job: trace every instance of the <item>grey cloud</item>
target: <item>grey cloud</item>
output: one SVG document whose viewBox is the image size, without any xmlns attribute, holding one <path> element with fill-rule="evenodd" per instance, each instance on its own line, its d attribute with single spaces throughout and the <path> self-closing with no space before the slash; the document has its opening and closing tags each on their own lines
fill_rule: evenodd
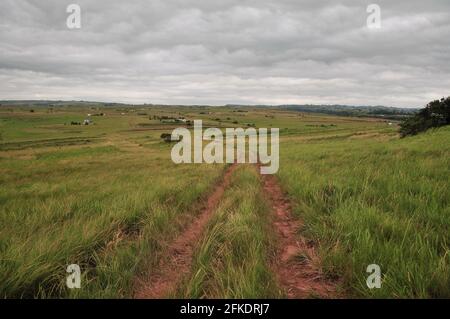
<svg viewBox="0 0 450 319">
<path fill-rule="evenodd" d="M 237 103 L 322 103 L 381 104 L 406 107 L 420 106 L 431 100 L 450 93 L 450 4 L 447 0 L 358 1 L 266 0 L 232 1 L 156 0 L 148 1 L 58 0 L 2 0 L 0 7 L 0 99 L 74 99 L 152 103 L 214 104 Z M 82 27 L 79 31 L 66 29 L 66 5 L 77 2 L 82 8 Z M 366 6 L 376 1 L 382 8 L 382 30 L 369 30 L 366 26 Z"/>
</svg>

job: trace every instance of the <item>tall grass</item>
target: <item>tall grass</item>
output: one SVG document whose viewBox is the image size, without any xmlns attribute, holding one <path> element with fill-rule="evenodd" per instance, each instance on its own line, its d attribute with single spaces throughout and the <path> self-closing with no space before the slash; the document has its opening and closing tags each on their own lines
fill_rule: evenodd
<svg viewBox="0 0 450 319">
<path fill-rule="evenodd" d="M 378 140 L 370 138 L 312 141 L 296 144 L 282 145 L 281 162 L 279 176 L 296 204 L 296 213 L 305 220 L 304 234 L 321 243 L 322 257 L 329 276 L 340 276 L 350 296 L 410 298 L 450 297 L 450 256 L 449 252 L 450 234 L 450 195 L 449 191 L 450 169 L 450 147 L 448 143 L 450 132 L 448 127 L 415 137 L 403 139 Z M 381 267 L 383 280 L 381 289 L 368 289 L 366 267 L 370 264 L 377 264 Z"/>
<path fill-rule="evenodd" d="M 142 260 L 149 262 L 157 257 L 160 242 L 166 236 L 173 236 L 183 222 L 196 213 L 188 209 L 204 194 L 221 173 L 220 166 L 175 166 L 168 156 L 171 151 L 143 150 L 138 153 L 115 150 L 112 146 L 96 148 L 46 151 L 30 160 L 2 159 L 0 201 L 0 297 L 129 297 L 133 278 Z M 65 285 L 66 267 L 74 262 L 82 267 L 82 288 L 78 290 L 68 290 Z"/>
<path fill-rule="evenodd" d="M 0 113 L 0 297 L 130 297 L 135 275 L 157 264 L 165 243 L 176 237 L 182 226 L 190 222 L 197 212 L 195 202 L 209 192 L 222 172 L 224 165 L 173 165 L 170 159 L 170 146 L 160 142 L 161 131 L 146 126 L 161 127 L 160 123 L 132 113 L 122 115 L 120 110 L 106 109 L 107 117 L 95 117 L 95 125 L 85 126 L 63 125 L 75 121 L 82 121 L 91 110 L 68 108 L 50 112 L 41 108 L 34 113 L 19 111 Z M 449 201 L 450 160 L 449 127 L 400 140 L 395 135 L 395 128 L 381 120 L 328 116 L 264 109 L 251 109 L 243 115 L 224 108 L 162 108 L 150 107 L 148 115 L 186 116 L 191 119 L 203 119 L 205 125 L 217 125 L 213 118 L 221 118 L 226 125 L 237 126 L 253 123 L 258 127 L 279 127 L 282 135 L 279 178 L 295 204 L 295 213 L 304 220 L 303 235 L 318 242 L 326 274 L 331 277 L 340 277 L 348 296 L 408 298 L 450 297 L 450 208 Z M 193 271 L 176 293 L 183 297 L 281 297 L 268 267 L 273 241 L 259 178 L 253 168 L 241 167 L 236 173 L 194 256 Z M 65 287 L 66 265 L 78 263 L 82 269 L 82 289 L 70 290 Z M 366 267 L 374 263 L 380 265 L 383 277 L 381 289 L 368 289 Z M 169 125 L 162 132 L 171 132 Z"/>
</svg>

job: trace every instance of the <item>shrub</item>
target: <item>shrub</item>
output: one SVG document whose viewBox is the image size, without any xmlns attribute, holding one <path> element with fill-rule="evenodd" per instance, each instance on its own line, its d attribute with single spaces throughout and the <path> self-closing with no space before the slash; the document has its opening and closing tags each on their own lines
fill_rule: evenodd
<svg viewBox="0 0 450 319">
<path fill-rule="evenodd" d="M 179 136 L 178 139 L 174 138 L 171 137 L 173 136 L 169 133 L 162 133 L 160 137 L 166 142 L 178 142 L 182 140 L 181 136 L 180 138 Z"/>
</svg>

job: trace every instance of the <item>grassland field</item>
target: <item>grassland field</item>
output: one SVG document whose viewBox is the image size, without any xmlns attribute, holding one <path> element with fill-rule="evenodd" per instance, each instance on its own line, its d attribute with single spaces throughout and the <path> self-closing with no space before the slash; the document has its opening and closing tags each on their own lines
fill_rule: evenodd
<svg viewBox="0 0 450 319">
<path fill-rule="evenodd" d="M 203 120 L 204 127 L 245 127 L 280 128 L 280 168 L 276 177 L 293 204 L 293 213 L 304 222 L 299 234 L 314 242 L 318 249 L 324 275 L 338 282 L 339 295 L 347 297 L 380 298 L 450 298 L 450 127 L 431 130 L 421 135 L 399 139 L 397 123 L 380 119 L 330 116 L 264 108 L 187 107 L 140 107 L 95 109 L 79 107 L 29 108 L 16 106 L 12 108 L 0 107 L 0 298 L 85 298 L 132 297 L 135 277 L 157 265 L 167 243 L 197 216 L 200 204 L 213 190 L 226 168 L 226 164 L 174 164 L 170 157 L 171 144 L 163 141 L 159 136 L 185 124 L 157 119 L 164 116 Z M 273 255 L 275 238 L 270 226 L 269 206 L 263 192 L 261 178 L 253 165 L 240 165 L 197 246 L 190 274 L 170 297 L 209 298 L 281 298 L 285 295 L 278 286 L 269 262 Z M 78 263 L 82 269 L 82 288 L 73 290 L 66 288 L 66 266 Z M 366 266 L 377 263 L 382 268 L 383 284 L 380 289 L 368 289 Z M 91 125 L 71 125 L 72 122 L 83 122 L 87 114 L 101 114 L 105 116 L 91 116 Z"/>
</svg>

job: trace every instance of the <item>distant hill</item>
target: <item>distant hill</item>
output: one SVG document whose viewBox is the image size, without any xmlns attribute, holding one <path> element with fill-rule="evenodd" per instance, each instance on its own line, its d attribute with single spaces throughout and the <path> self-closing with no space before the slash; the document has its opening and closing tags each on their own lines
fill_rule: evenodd
<svg viewBox="0 0 450 319">
<path fill-rule="evenodd" d="M 381 106 L 365 106 L 333 105 L 314 105 L 307 104 L 303 105 L 284 105 L 272 106 L 260 105 L 256 107 L 274 107 L 289 110 L 308 113 L 318 113 L 334 115 L 347 116 L 373 117 L 377 117 L 389 119 L 396 119 L 400 120 L 413 115 L 420 110 L 417 108 L 401 108 Z M 243 107 L 245 106 L 233 105 L 227 105 L 231 107 Z"/>
<path fill-rule="evenodd" d="M 318 113 L 345 116 L 370 117 L 377 117 L 389 119 L 400 120 L 412 116 L 420 110 L 416 108 L 400 108 L 381 106 L 365 106 L 333 105 L 311 105 L 307 104 L 303 105 L 292 104 L 282 105 L 250 105 L 228 104 L 224 107 L 237 108 L 259 107 L 262 108 L 275 108 L 308 113 Z M 122 108 L 131 107 L 139 107 L 164 106 L 164 105 L 142 104 L 132 104 L 105 102 L 81 101 L 61 101 L 39 100 L 1 100 L 0 106 L 7 106 L 12 107 L 16 106 L 29 107 L 66 107 L 70 106 L 87 107 L 118 107 Z M 166 105 L 167 106 L 175 106 L 179 107 L 183 105 Z M 194 106 L 194 105 L 184 105 L 187 107 Z"/>
<path fill-rule="evenodd" d="M 54 107 L 77 106 L 83 107 L 87 106 L 90 107 L 90 106 L 95 107 L 119 107 L 131 106 L 131 105 L 120 103 L 99 102 L 87 101 L 73 101 L 51 100 L 0 100 L 0 106 L 8 106 L 12 107 L 16 106 L 33 107 Z"/>
<path fill-rule="evenodd" d="M 392 119 L 401 119 L 411 116 L 420 110 L 418 109 L 404 108 L 400 108 L 381 106 L 358 106 L 336 105 L 288 105 L 280 107 L 303 112 L 323 113 L 335 115 L 348 116 L 361 116 L 380 117 Z"/>
</svg>

